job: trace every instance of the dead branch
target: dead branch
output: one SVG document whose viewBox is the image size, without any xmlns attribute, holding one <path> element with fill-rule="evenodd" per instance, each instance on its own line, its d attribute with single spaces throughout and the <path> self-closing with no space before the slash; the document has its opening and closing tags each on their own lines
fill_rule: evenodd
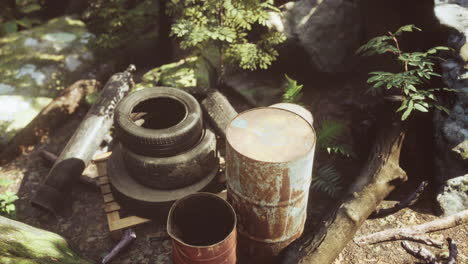
<svg viewBox="0 0 468 264">
<path fill-rule="evenodd" d="M 97 91 L 100 86 L 99 82 L 95 80 L 79 80 L 64 90 L 51 102 L 25 127 L 12 138 L 0 154 L 0 165 L 5 164 L 24 152 L 29 148 L 47 138 L 54 129 L 65 121 L 71 114 L 75 113 L 83 101 L 87 94 Z"/>
<path fill-rule="evenodd" d="M 399 167 L 399 159 L 402 142 L 404 138 L 404 130 L 401 122 L 392 118 L 391 113 L 382 116 L 378 134 L 367 163 L 348 192 L 348 196 L 341 200 L 338 207 L 331 210 L 322 220 L 322 227 L 318 230 L 305 230 L 301 238 L 289 245 L 283 252 L 281 263 L 285 264 L 294 263 L 312 263 L 329 264 L 334 260 L 363 223 L 374 210 L 379 203 L 395 188 L 395 184 L 407 180 L 406 173 Z"/>
<path fill-rule="evenodd" d="M 127 247 L 136 239 L 136 235 L 134 231 L 130 228 L 129 228 L 125 230 L 123 235 L 121 239 L 118 244 L 114 247 L 110 253 L 103 258 L 102 263 L 102 264 L 106 264 L 108 263 L 114 258 L 123 250 Z"/>
<path fill-rule="evenodd" d="M 423 181 L 418 187 L 415 192 L 412 193 L 406 198 L 394 206 L 390 208 L 381 209 L 377 210 L 372 214 L 368 217 L 371 218 L 379 218 L 387 216 L 395 213 L 404 208 L 411 206 L 416 203 L 428 184 L 428 181 Z"/>
<path fill-rule="evenodd" d="M 404 249 L 410 254 L 415 257 L 423 260 L 428 264 L 440 264 L 437 260 L 434 254 L 430 251 L 423 247 L 416 249 L 412 247 L 411 246 L 407 241 L 403 241 L 401 244 Z"/>
<path fill-rule="evenodd" d="M 373 244 L 385 241 L 398 240 L 406 239 L 427 244 L 433 246 L 441 247 L 443 243 L 439 241 L 430 238 L 426 233 L 432 232 L 449 228 L 456 226 L 468 221 L 468 209 L 447 217 L 442 218 L 419 225 L 402 228 L 389 229 L 368 235 L 359 237 L 353 240 L 359 245 Z"/>
</svg>

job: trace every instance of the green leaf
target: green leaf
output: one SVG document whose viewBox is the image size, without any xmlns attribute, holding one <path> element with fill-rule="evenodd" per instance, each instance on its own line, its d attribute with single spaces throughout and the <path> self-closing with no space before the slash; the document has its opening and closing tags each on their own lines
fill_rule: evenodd
<svg viewBox="0 0 468 264">
<path fill-rule="evenodd" d="M 428 109 L 422 105 L 417 103 L 414 105 L 414 107 L 415 109 L 422 112 L 428 112 Z"/>
<path fill-rule="evenodd" d="M 8 34 L 11 33 L 14 33 L 18 31 L 18 27 L 17 24 L 15 20 L 11 20 L 6 22 L 3 24 L 4 31 Z"/>
</svg>

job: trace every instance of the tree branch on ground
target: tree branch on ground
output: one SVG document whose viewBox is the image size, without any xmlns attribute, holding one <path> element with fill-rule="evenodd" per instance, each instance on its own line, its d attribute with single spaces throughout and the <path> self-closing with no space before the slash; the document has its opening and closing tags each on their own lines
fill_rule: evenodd
<svg viewBox="0 0 468 264">
<path fill-rule="evenodd" d="M 359 245 L 364 245 L 373 244 L 385 241 L 400 240 L 404 239 L 423 243 L 431 246 L 442 247 L 443 243 L 440 241 L 435 240 L 429 237 L 426 233 L 432 232 L 449 228 L 459 225 L 468 221 L 468 210 L 464 210 L 456 214 L 442 218 L 419 225 L 409 226 L 410 227 L 388 229 L 372 234 L 359 237 L 353 240 Z"/>
</svg>

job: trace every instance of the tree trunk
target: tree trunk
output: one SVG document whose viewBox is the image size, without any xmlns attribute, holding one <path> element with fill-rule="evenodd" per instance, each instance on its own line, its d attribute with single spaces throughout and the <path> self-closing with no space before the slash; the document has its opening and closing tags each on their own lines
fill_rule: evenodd
<svg viewBox="0 0 468 264">
<path fill-rule="evenodd" d="M 89 94 L 98 90 L 100 86 L 99 82 L 95 80 L 79 80 L 64 90 L 37 115 L 32 121 L 9 141 L 5 148 L 0 154 L 0 165 L 5 164 L 39 142 L 47 138 L 56 127 L 64 122 L 71 114 L 75 113 L 85 97 Z"/>
<path fill-rule="evenodd" d="M 68 244 L 64 238 L 54 233 L 43 230 L 0 216 L 0 263 L 13 263 L 36 264 L 54 264 L 58 263 L 65 264 L 90 264 L 93 263 L 80 257 L 70 249 Z"/>
<path fill-rule="evenodd" d="M 395 187 L 396 183 L 406 181 L 407 177 L 405 172 L 399 166 L 400 151 L 404 137 L 403 126 L 400 121 L 394 121 L 390 114 L 382 117 L 377 137 L 366 165 L 348 192 L 347 196 L 340 201 L 339 206 L 326 215 L 322 221 L 323 225 L 319 230 L 306 230 L 301 237 L 284 250 L 281 263 L 286 264 L 294 263 L 321 264 L 329 264 L 333 261 L 352 238 L 358 229 L 379 204 Z"/>
</svg>

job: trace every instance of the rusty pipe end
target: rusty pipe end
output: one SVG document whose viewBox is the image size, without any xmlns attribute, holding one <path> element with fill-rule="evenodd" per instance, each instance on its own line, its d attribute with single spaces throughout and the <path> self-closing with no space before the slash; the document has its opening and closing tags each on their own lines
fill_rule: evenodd
<svg viewBox="0 0 468 264">
<path fill-rule="evenodd" d="M 61 212 L 64 207 L 64 203 L 65 197 L 60 191 L 55 188 L 45 184 L 40 184 L 36 194 L 32 200 L 31 199 L 31 204 L 39 209 L 51 212 L 55 214 Z"/>
</svg>

